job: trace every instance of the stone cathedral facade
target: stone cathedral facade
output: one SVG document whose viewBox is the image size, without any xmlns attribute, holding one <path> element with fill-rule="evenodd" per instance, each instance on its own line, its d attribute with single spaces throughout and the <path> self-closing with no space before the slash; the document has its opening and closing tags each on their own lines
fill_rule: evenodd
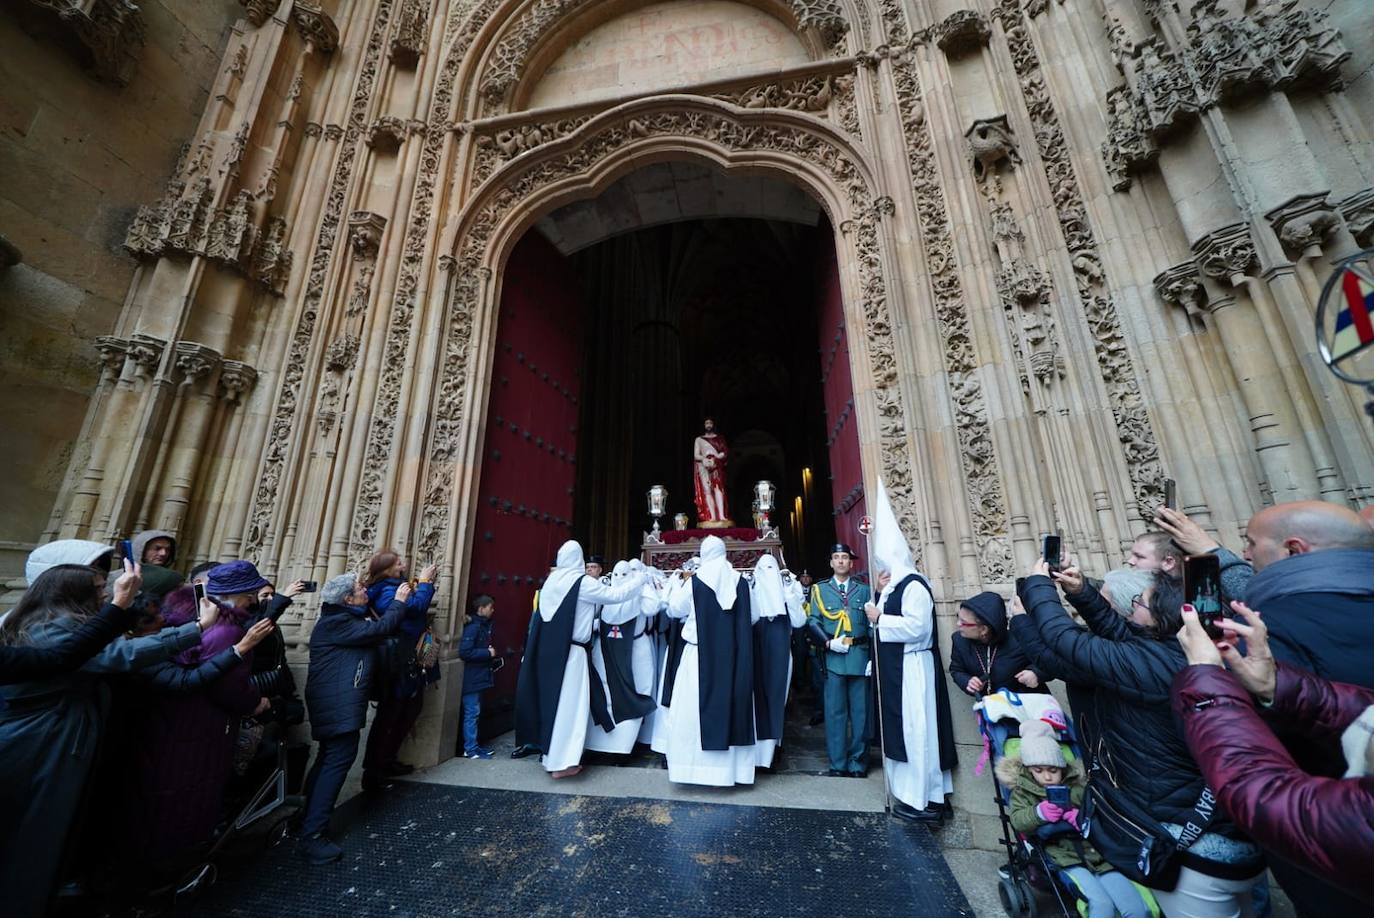
<svg viewBox="0 0 1374 918">
<path fill-rule="evenodd" d="M 441 565 L 440 637 L 455 640 L 466 596 L 503 267 L 517 240 L 543 217 L 649 164 L 688 161 L 738 176 L 765 175 L 803 189 L 833 226 L 865 483 L 881 478 L 943 606 L 982 588 L 1007 589 L 1055 528 L 1090 567 L 1114 566 L 1161 498 L 1162 478 L 1177 478 L 1182 506 L 1234 548 L 1250 514 L 1267 503 L 1312 497 L 1360 505 L 1374 498 L 1374 429 L 1360 413 L 1361 394 L 1333 379 L 1318 358 L 1311 317 L 1333 260 L 1367 246 L 1374 231 L 1374 10 L 1358 0 L 397 0 L 247 0 L 200 5 L 202 52 L 181 66 L 156 49 L 182 3 L 27 2 L 33 17 L 64 9 L 35 35 L 5 23 L 7 41 L 30 43 L 90 117 L 120 123 L 122 91 L 164 100 L 200 80 L 162 124 L 184 124 L 128 183 L 147 193 L 114 210 L 119 234 L 89 241 L 127 293 L 73 333 L 47 335 L 45 349 L 84 382 L 33 425 L 12 404 L 7 435 L 42 472 L 25 476 L 45 499 L 8 521 L 4 547 L 15 555 L 48 538 L 112 539 L 149 526 L 178 532 L 184 561 L 245 556 L 279 579 L 327 579 L 386 544 Z M 78 285 L 70 260 L 44 265 L 39 224 L 57 205 L 4 191 L 14 261 L 0 275 L 5 322 L 13 323 L 44 280 Z M 423 759 L 452 755 L 457 695 L 451 672 L 444 705 L 429 705 Z M 297 641 L 309 632 L 310 608 L 284 622 Z M 11 351 L 12 369 L 47 358 Z"/>
</svg>

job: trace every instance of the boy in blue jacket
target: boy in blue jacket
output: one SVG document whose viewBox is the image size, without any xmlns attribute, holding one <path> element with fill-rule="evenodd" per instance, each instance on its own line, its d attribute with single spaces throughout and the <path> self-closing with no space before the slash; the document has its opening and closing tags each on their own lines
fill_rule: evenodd
<svg viewBox="0 0 1374 918">
<path fill-rule="evenodd" d="M 494 613 L 494 599 L 483 593 L 472 601 L 473 615 L 465 624 L 459 648 L 459 656 L 464 662 L 462 705 L 463 721 L 462 725 L 464 758 L 492 759 L 492 751 L 478 744 L 478 723 L 481 707 L 481 693 L 494 685 L 493 665 L 496 655 L 492 644 L 492 620 Z"/>
</svg>

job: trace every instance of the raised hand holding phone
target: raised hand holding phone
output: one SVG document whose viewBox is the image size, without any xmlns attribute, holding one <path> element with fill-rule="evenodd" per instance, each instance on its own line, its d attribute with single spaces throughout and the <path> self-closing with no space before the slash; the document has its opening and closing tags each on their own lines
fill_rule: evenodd
<svg viewBox="0 0 1374 918">
<path fill-rule="evenodd" d="M 127 609 L 141 589 L 142 580 L 141 573 L 141 566 L 132 561 L 130 557 L 126 556 L 123 561 L 123 571 L 114 583 L 112 593 L 112 602 L 121 608 Z"/>
<path fill-rule="evenodd" d="M 411 585 L 407 582 L 403 582 L 396 590 L 394 597 L 396 601 L 407 602 L 412 594 L 412 590 Z"/>
<path fill-rule="evenodd" d="M 1042 556 L 1052 572 L 1056 571 L 1060 568 L 1062 561 L 1061 555 L 1062 547 L 1062 540 L 1058 532 L 1044 536 Z"/>
</svg>

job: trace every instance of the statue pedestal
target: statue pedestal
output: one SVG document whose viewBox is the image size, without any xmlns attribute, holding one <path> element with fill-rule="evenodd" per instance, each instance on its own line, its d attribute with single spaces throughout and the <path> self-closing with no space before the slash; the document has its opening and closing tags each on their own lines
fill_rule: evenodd
<svg viewBox="0 0 1374 918">
<path fill-rule="evenodd" d="M 642 547 L 641 559 L 644 564 L 669 572 L 679 569 L 688 560 L 699 555 L 701 543 L 707 537 L 713 535 L 724 540 L 727 556 L 734 568 L 741 570 L 752 569 L 764 554 L 770 554 L 776 559 L 780 567 L 785 568 L 781 541 L 775 529 L 764 530 L 738 527 L 726 529 L 691 529 L 660 532 L 660 541 L 647 532 Z"/>
</svg>

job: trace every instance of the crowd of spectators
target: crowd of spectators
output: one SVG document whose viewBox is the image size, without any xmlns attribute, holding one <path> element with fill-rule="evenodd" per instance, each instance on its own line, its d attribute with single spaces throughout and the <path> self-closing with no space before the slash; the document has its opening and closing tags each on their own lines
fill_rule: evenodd
<svg viewBox="0 0 1374 918">
<path fill-rule="evenodd" d="M 1143 830 L 1174 840 L 1166 855 L 1171 868 L 1142 878 L 1138 849 L 1112 850 L 1105 824 L 1095 835 L 1080 814 L 1081 806 L 1013 808 L 1013 822 L 1023 831 L 1047 820 L 1069 820 L 1102 850 L 1077 844 L 1068 859 L 1089 872 L 1118 869 L 1148 886 L 1162 913 L 1171 918 L 1215 918 L 1270 914 L 1269 876 L 1276 878 L 1301 916 L 1369 914 L 1374 902 L 1374 728 L 1374 530 L 1369 519 L 1337 504 L 1306 500 L 1268 507 L 1249 520 L 1240 557 L 1178 509 L 1160 508 L 1154 521 L 1159 529 L 1135 540 L 1122 567 L 1097 580 L 1085 577 L 1071 554 L 1053 568 L 1042 557 L 1019 582 L 1003 630 L 997 604 L 981 593 L 961 606 L 950 674 L 972 696 L 1003 688 L 1022 693 L 1049 680 L 1063 680 L 1087 766 L 1104 804 L 1130 814 Z M 1181 581 L 1187 559 L 1216 554 L 1228 617 L 1204 623 L 1184 598 Z M 1114 914 L 1112 901 L 1098 882 L 1092 916 Z M 1006 776 L 1031 794 L 1037 783 L 1008 769 Z"/>
<path fill-rule="evenodd" d="M 421 709 L 424 688 L 438 679 L 437 657 L 428 619 L 435 570 L 430 566 L 412 586 L 403 559 L 388 550 L 375 555 L 361 573 L 337 576 L 320 590 L 323 606 L 309 640 L 311 649 L 302 702 L 277 620 L 312 584 L 296 581 L 279 591 L 247 560 L 199 564 L 184 576 L 176 570 L 176 540 L 170 532 L 148 531 L 125 543 L 121 558 L 110 545 L 81 540 L 58 540 L 33 550 L 26 564 L 27 590 L 0 622 L 0 901 L 6 916 L 40 916 L 66 904 L 81 912 L 132 913 L 190 876 L 231 829 L 233 818 L 266 776 L 281 773 L 305 797 L 292 830 L 308 860 L 325 863 L 341 853 L 326 835 L 330 814 L 357 753 L 369 703 L 378 702 L 365 760 L 364 788 L 385 791 L 388 777 L 410 769 L 396 758 Z M 308 746 L 290 742 L 290 728 L 305 722 L 318 747 L 308 778 L 304 775 Z"/>
</svg>

